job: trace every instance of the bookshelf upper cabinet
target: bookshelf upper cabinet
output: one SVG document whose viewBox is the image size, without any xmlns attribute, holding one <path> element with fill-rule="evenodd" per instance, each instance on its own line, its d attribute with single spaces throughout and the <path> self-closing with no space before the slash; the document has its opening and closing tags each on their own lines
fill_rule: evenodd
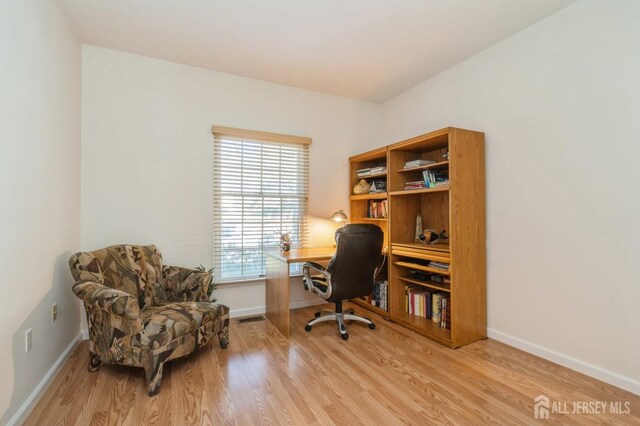
<svg viewBox="0 0 640 426">
<path fill-rule="evenodd" d="M 450 347 L 458 347 L 486 337 L 486 273 L 484 133 L 454 128 L 444 128 L 350 158 L 351 222 L 372 221 L 371 213 L 372 197 L 379 201 L 385 200 L 384 234 L 389 259 L 387 303 L 388 311 L 382 313 L 388 318 Z M 352 187 L 359 182 L 358 171 L 379 166 L 386 163 L 386 193 L 354 195 Z M 416 238 L 417 217 L 421 219 L 422 240 Z"/>
</svg>

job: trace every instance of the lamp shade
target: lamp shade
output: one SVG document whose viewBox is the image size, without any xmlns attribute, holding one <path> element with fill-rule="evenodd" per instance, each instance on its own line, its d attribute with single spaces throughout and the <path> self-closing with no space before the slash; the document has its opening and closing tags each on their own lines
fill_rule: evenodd
<svg viewBox="0 0 640 426">
<path fill-rule="evenodd" d="M 342 222 L 347 221 L 348 217 L 347 216 L 343 210 L 338 210 L 331 215 L 331 220 L 332 220 L 339 223 Z"/>
</svg>

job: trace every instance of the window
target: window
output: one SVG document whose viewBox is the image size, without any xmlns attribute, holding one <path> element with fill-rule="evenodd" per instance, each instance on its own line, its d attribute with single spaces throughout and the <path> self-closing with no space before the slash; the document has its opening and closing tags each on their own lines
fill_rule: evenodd
<svg viewBox="0 0 640 426">
<path fill-rule="evenodd" d="M 261 277 L 265 276 L 265 250 L 277 249 L 281 232 L 290 232 L 293 247 L 306 246 L 308 231 L 307 220 L 309 147 L 310 139 L 297 137 L 214 126 L 214 261 L 216 277 L 222 281 L 229 281 Z"/>
</svg>

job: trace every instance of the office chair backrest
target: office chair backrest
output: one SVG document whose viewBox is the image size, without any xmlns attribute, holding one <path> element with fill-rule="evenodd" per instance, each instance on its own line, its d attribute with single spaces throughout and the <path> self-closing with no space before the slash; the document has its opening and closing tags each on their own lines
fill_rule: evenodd
<svg viewBox="0 0 640 426">
<path fill-rule="evenodd" d="M 379 266 L 383 242 L 383 233 L 379 226 L 371 224 L 350 224 L 336 231 L 335 238 L 337 246 L 335 254 L 326 269 L 331 275 L 331 280 L 333 288 L 330 301 L 344 300 L 368 295 L 372 292 L 375 268 Z"/>
</svg>

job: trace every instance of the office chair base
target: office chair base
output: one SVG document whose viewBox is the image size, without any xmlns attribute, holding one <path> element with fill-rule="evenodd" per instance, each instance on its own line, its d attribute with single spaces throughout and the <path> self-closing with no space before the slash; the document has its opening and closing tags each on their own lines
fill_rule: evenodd
<svg viewBox="0 0 640 426">
<path fill-rule="evenodd" d="M 343 312 L 335 312 L 323 309 L 316 312 L 315 319 L 309 321 L 305 327 L 305 331 L 309 332 L 312 330 L 312 326 L 318 323 L 328 321 L 336 321 L 342 338 L 346 341 L 349 337 L 345 321 L 346 320 L 363 322 L 367 324 L 370 329 L 375 329 L 375 324 L 370 319 L 356 315 L 354 309 L 348 309 Z"/>
</svg>

